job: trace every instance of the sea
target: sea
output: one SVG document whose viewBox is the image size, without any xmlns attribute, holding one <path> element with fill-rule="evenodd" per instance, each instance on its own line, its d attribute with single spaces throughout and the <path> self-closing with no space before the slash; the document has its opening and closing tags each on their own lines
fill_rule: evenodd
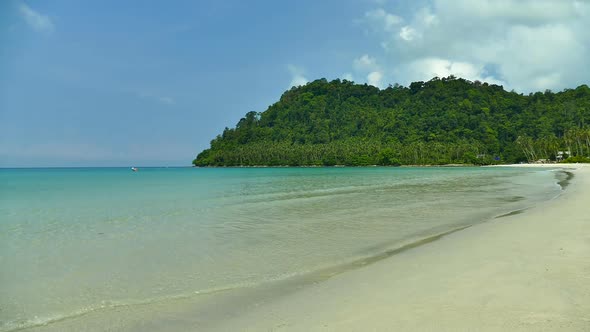
<svg viewBox="0 0 590 332">
<path fill-rule="evenodd" d="M 129 168 L 86 168 L 0 169 L 0 332 L 44 326 L 125 308 L 130 311 L 140 307 L 147 316 L 149 304 L 186 299 L 211 299 L 222 294 L 242 289 L 262 289 L 283 280 L 294 280 L 322 271 L 356 268 L 355 262 L 367 262 L 436 237 L 482 222 L 502 222 L 502 217 L 518 213 L 557 196 L 562 192 L 565 174 L 558 169 L 462 167 L 267 168 L 141 168 L 135 173 Z"/>
</svg>

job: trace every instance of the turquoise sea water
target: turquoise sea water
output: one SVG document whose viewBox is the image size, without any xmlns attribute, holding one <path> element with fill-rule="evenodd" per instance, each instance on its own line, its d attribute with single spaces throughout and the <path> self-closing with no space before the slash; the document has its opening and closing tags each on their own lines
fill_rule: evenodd
<svg viewBox="0 0 590 332">
<path fill-rule="evenodd" d="M 130 306 L 268 283 L 373 256 L 414 241 L 493 218 L 555 197 L 561 190 L 554 171 L 544 169 L 508 168 L 258 168 L 242 169 L 144 168 L 136 173 L 124 168 L 42 169 L 0 169 L 0 332 L 41 324 L 123 305 Z"/>
</svg>

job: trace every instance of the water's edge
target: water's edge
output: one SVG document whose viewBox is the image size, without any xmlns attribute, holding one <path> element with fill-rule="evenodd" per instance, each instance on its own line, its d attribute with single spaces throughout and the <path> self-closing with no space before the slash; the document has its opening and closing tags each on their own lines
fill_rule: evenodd
<svg viewBox="0 0 590 332">
<path fill-rule="evenodd" d="M 290 275 L 284 275 L 277 279 L 265 280 L 254 283 L 244 283 L 216 288 L 199 290 L 192 293 L 167 296 L 135 301 L 111 301 L 84 307 L 77 311 L 59 316 L 47 317 L 35 317 L 31 319 L 5 322 L 0 327 L 0 331 L 17 331 L 44 326 L 48 326 L 61 322 L 76 319 L 90 315 L 108 315 L 116 311 L 124 311 L 133 312 L 135 307 L 166 306 L 173 306 L 177 303 L 182 302 L 199 303 L 209 301 L 213 297 L 220 297 L 214 301 L 224 303 L 224 313 L 212 313 L 208 310 L 204 310 L 198 315 L 205 317 L 204 321 L 212 322 L 215 315 L 225 315 L 231 312 L 240 311 L 249 304 L 242 301 L 236 301 L 236 296 L 242 300 L 247 293 L 248 302 L 257 301 L 268 301 L 297 290 L 308 285 L 324 281 L 337 275 L 375 263 L 393 256 L 438 240 L 448 235 L 465 229 L 477 224 L 511 216 L 525 212 L 533 206 L 529 206 L 521 209 L 504 212 L 490 218 L 475 220 L 467 225 L 446 225 L 448 229 L 432 228 L 432 235 L 427 232 L 415 234 L 404 242 L 400 241 L 379 244 L 366 251 L 360 252 L 353 256 L 349 256 L 349 260 L 335 262 L 331 265 L 298 272 Z M 573 173 L 563 169 L 555 169 L 555 176 L 562 192 L 568 187 L 574 177 Z M 547 200 L 536 202 L 535 206 L 541 204 Z"/>
<path fill-rule="evenodd" d="M 248 302 L 268 301 L 274 298 L 288 294 L 308 285 L 324 281 L 337 275 L 375 263 L 407 251 L 436 241 L 446 236 L 468 228 L 478 224 L 527 212 L 531 207 L 506 212 L 488 219 L 475 221 L 471 224 L 454 228 L 419 238 L 406 243 L 398 244 L 394 248 L 389 247 L 381 251 L 377 251 L 365 256 L 358 256 L 349 261 L 311 271 L 307 271 L 275 280 L 255 284 L 204 290 L 190 294 L 180 295 L 134 302 L 102 304 L 76 312 L 70 315 L 50 318 L 38 318 L 34 321 L 24 322 L 11 322 L 4 326 L 10 331 L 19 331 L 41 326 L 45 326 L 68 320 L 79 318 L 91 314 L 99 314 L 110 311 L 131 309 L 136 306 L 143 306 L 158 305 L 169 302 L 170 306 L 181 301 L 198 302 L 202 299 L 208 298 L 214 295 L 225 294 L 219 299 L 225 303 L 223 315 L 243 310 L 244 301 L 234 301 L 237 294 L 248 293 Z M 556 169 L 555 172 L 558 185 L 565 191 L 574 178 L 574 173 L 561 169 Z M 211 312 L 205 311 L 198 315 L 210 317 L 206 321 L 213 325 Z M 536 205 L 540 205 L 547 201 L 536 202 Z M 559 198 L 560 194 L 551 199 Z M 229 301 L 224 301 L 224 297 Z"/>
</svg>

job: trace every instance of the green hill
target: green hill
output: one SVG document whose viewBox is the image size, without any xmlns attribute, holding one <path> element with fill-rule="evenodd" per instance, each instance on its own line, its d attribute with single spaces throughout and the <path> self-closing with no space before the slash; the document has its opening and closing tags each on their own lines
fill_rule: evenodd
<svg viewBox="0 0 590 332">
<path fill-rule="evenodd" d="M 505 91 L 501 86 L 451 77 L 435 78 L 427 82 L 415 82 L 406 87 L 397 85 L 381 90 L 375 87 L 343 80 L 328 81 L 323 78 L 286 91 L 277 102 L 263 112 L 249 112 L 237 124 L 235 128 L 227 128 L 211 142 L 210 148 L 199 153 L 193 164 L 197 166 L 224 166 L 289 165 L 294 166 L 317 165 L 361 165 L 438 164 L 460 163 L 483 164 L 544 159 L 555 159 L 558 151 L 571 151 L 572 156 L 590 156 L 590 89 L 586 85 L 556 93 L 548 91 L 525 95 Z"/>
</svg>

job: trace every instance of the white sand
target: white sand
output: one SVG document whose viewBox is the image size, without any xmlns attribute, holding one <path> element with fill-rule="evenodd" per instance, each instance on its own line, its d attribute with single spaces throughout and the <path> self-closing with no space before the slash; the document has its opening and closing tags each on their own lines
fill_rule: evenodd
<svg viewBox="0 0 590 332">
<path fill-rule="evenodd" d="M 496 331 L 590 331 L 590 187 L 590 168 L 573 165 L 575 178 L 564 194 L 554 200 L 520 214 L 477 225 L 363 268 L 338 275 L 326 281 L 307 287 L 300 291 L 273 301 L 257 305 L 253 310 L 217 326 L 218 330 L 289 331 Z"/>
</svg>

